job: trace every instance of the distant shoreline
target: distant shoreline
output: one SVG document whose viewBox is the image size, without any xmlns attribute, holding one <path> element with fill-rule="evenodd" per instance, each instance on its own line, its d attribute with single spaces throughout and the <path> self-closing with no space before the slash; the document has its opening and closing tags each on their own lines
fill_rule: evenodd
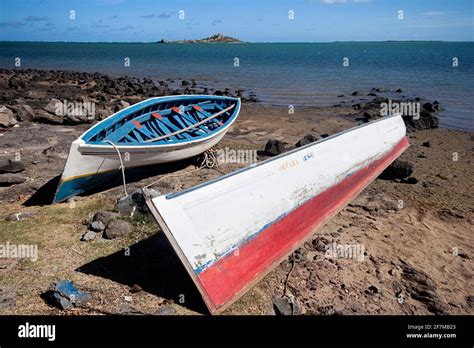
<svg viewBox="0 0 474 348">
<path fill-rule="evenodd" d="M 290 42 L 280 41 L 241 41 L 238 43 L 247 44 L 320 44 L 343 43 L 470 43 L 474 44 L 474 41 L 457 41 L 435 40 L 386 40 L 382 41 L 294 41 Z M 0 44 L 3 43 L 56 43 L 87 44 L 156 44 L 156 41 L 28 41 L 6 40 L 0 40 Z M 179 41 L 171 41 L 166 44 L 182 44 L 188 42 L 183 42 Z M 233 42 L 210 42 L 208 43 L 220 44 L 231 43 Z M 192 44 L 199 44 L 199 42 L 195 42 Z"/>
</svg>

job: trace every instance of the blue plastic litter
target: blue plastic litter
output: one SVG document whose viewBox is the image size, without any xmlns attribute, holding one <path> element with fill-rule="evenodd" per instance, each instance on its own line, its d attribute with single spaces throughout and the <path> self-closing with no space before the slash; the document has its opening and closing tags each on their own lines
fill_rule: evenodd
<svg viewBox="0 0 474 348">
<path fill-rule="evenodd" d="M 90 300 L 91 298 L 90 294 L 84 291 L 78 290 L 71 280 L 62 280 L 55 284 L 54 291 L 53 289 L 52 297 L 55 301 L 58 306 L 63 309 L 67 309 L 79 306 L 84 303 Z"/>
</svg>

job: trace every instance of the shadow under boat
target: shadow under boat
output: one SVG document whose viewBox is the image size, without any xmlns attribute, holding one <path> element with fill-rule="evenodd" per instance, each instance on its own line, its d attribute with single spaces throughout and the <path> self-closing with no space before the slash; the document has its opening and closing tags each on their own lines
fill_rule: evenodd
<svg viewBox="0 0 474 348">
<path fill-rule="evenodd" d="M 125 170 L 126 183 L 131 183 L 146 179 L 150 177 L 172 173 L 183 169 L 189 166 L 199 164 L 200 155 L 190 158 L 173 162 L 159 164 L 139 167 L 130 168 Z M 87 191 L 80 194 L 80 196 L 87 196 L 108 190 L 109 189 L 123 185 L 122 172 L 118 169 L 115 171 L 99 175 L 93 177 L 94 179 L 89 182 Z M 60 175 L 50 180 L 42 186 L 22 204 L 25 206 L 33 206 L 48 205 L 53 203 L 55 194 L 60 180 Z"/>
<path fill-rule="evenodd" d="M 179 304 L 191 310 L 201 313 L 209 313 L 198 291 L 185 268 L 175 253 L 164 233 L 159 232 L 149 238 L 135 243 L 124 249 L 107 256 L 99 258 L 76 269 L 79 272 L 104 278 L 129 286 L 138 285 L 146 292 L 156 295 Z"/>
</svg>

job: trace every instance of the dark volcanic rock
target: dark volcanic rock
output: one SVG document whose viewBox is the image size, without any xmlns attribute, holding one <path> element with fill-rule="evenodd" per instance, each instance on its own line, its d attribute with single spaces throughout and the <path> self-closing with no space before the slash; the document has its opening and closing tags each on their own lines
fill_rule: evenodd
<svg viewBox="0 0 474 348">
<path fill-rule="evenodd" d="M 6 174 L 0 174 L 0 187 L 3 186 L 9 186 L 17 184 L 20 184 L 26 181 L 27 178 L 17 174 L 12 174 L 8 173 Z"/>
<path fill-rule="evenodd" d="M 424 103 L 422 107 L 425 111 L 430 112 L 436 112 L 436 110 L 434 108 L 432 103 L 426 102 L 428 103 Z"/>
<path fill-rule="evenodd" d="M 357 103 L 351 106 L 356 110 L 359 110 L 365 107 L 366 105 L 365 103 L 361 102 L 362 103 Z"/>
<path fill-rule="evenodd" d="M 275 156 L 285 152 L 286 151 L 285 144 L 284 142 L 277 140 L 269 139 L 266 144 L 264 151 L 266 155 L 271 156 Z"/>
<path fill-rule="evenodd" d="M 37 90 L 31 90 L 26 93 L 26 97 L 32 99 L 44 99 L 47 97 L 47 93 L 45 91 Z"/>
<path fill-rule="evenodd" d="M 25 87 L 25 84 L 23 80 L 15 78 L 10 78 L 8 82 L 8 86 L 13 89 L 21 89 Z"/>
<path fill-rule="evenodd" d="M 104 231 L 106 226 L 105 225 L 102 221 L 98 220 L 99 221 L 92 221 L 89 226 L 89 228 L 91 231 L 98 232 L 102 232 Z"/>
<path fill-rule="evenodd" d="M 389 180 L 402 179 L 409 177 L 413 173 L 414 169 L 414 164 L 410 163 L 411 162 L 404 161 L 397 159 L 388 167 L 381 173 L 379 177 L 383 179 Z"/>
<path fill-rule="evenodd" d="M 105 227 L 111 221 L 121 216 L 117 213 L 108 211 L 98 211 L 94 216 L 92 220 L 92 222 L 101 222 Z"/>
<path fill-rule="evenodd" d="M 425 129 L 438 128 L 439 120 L 438 122 L 438 117 L 431 113 L 424 111 L 420 111 L 420 117 L 416 118 L 412 116 L 403 116 L 403 119 L 408 129 L 412 131 L 421 130 Z"/>
<path fill-rule="evenodd" d="M 132 226 L 129 222 L 122 220 L 117 219 L 113 220 L 108 224 L 104 233 L 104 237 L 108 238 L 109 239 L 113 239 L 125 237 L 129 235 L 132 231 Z"/>
<path fill-rule="evenodd" d="M 442 302 L 437 292 L 437 287 L 433 280 L 424 272 L 402 261 L 401 266 L 402 272 L 401 276 L 403 285 L 412 298 L 424 304 L 431 313 L 438 314 L 447 314 L 448 312 L 447 306 Z"/>
<path fill-rule="evenodd" d="M 379 289 L 376 286 L 372 285 L 368 287 L 365 291 L 366 294 L 373 295 L 379 293 Z"/>
<path fill-rule="evenodd" d="M 370 109 L 366 111 L 364 111 L 363 116 L 364 120 L 368 122 L 369 121 L 374 120 L 380 118 L 380 112 L 374 109 Z"/>
<path fill-rule="evenodd" d="M 474 307 L 474 296 L 472 295 L 470 295 L 466 297 L 466 302 L 470 307 Z"/>
<path fill-rule="evenodd" d="M 114 107 L 114 112 L 117 112 L 121 110 L 130 106 L 131 105 L 127 102 L 123 100 L 120 100 Z"/>
<path fill-rule="evenodd" d="M 22 104 L 18 105 L 15 105 L 10 108 L 15 111 L 17 119 L 21 121 L 33 121 L 34 117 L 34 112 L 31 106 L 30 106 L 26 104 Z"/>
<path fill-rule="evenodd" d="M 63 102 L 60 101 L 60 100 L 53 98 L 46 106 L 44 109 L 46 111 L 57 116 L 63 116 L 64 106 Z"/>
<path fill-rule="evenodd" d="M 63 120 L 62 116 L 55 115 L 47 112 L 47 111 L 38 109 L 40 110 L 34 110 L 35 115 L 34 116 L 34 121 L 39 123 L 52 124 L 62 124 Z"/>
<path fill-rule="evenodd" d="M 406 179 L 402 179 L 405 181 L 401 181 L 407 184 L 416 184 L 418 183 L 418 179 L 414 177 L 410 177 Z"/>
<path fill-rule="evenodd" d="M 162 306 L 153 314 L 158 315 L 164 316 L 171 315 L 176 315 L 176 311 L 173 307 L 169 306 Z"/>
<path fill-rule="evenodd" d="M 100 232 L 96 232 L 91 230 L 87 230 L 85 234 L 81 237 L 81 241 L 91 241 L 96 239 L 101 236 L 101 234 Z"/>
<path fill-rule="evenodd" d="M 295 147 L 300 147 L 316 141 L 318 140 L 318 137 L 314 135 L 310 134 L 308 134 L 301 138 L 295 145 Z"/>
<path fill-rule="evenodd" d="M 20 221 L 35 217 L 39 215 L 39 213 L 34 211 L 25 211 L 27 212 L 23 212 L 15 213 L 11 214 L 6 217 L 5 218 L 6 221 Z"/>
<path fill-rule="evenodd" d="M 22 171 L 26 168 L 25 167 L 24 163 L 20 161 L 15 161 L 10 160 L 6 161 L 0 161 L 0 174 L 9 173 L 17 173 Z"/>
<path fill-rule="evenodd" d="M 130 288 L 130 292 L 133 293 L 137 293 L 143 291 L 142 287 L 141 286 L 137 284 L 132 284 L 134 285 Z"/>
<path fill-rule="evenodd" d="M 293 299 L 290 299 L 282 297 L 275 297 L 272 299 L 274 311 L 276 315 L 297 315 L 301 314 L 301 309 L 297 301 Z"/>
<path fill-rule="evenodd" d="M 6 128 L 14 126 L 17 122 L 12 111 L 5 106 L 0 106 L 0 127 Z"/>
</svg>

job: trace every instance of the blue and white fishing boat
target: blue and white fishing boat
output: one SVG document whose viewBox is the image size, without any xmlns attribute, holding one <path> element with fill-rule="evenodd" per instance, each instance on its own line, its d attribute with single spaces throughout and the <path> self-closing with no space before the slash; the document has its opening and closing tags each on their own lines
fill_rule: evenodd
<svg viewBox="0 0 474 348">
<path fill-rule="evenodd" d="M 79 195 L 103 183 L 111 173 L 115 174 L 122 165 L 127 169 L 142 166 L 170 162 L 192 157 L 204 152 L 221 140 L 237 117 L 241 106 L 240 99 L 220 96 L 196 95 L 180 95 L 174 96 L 151 98 L 121 110 L 93 126 L 72 143 L 65 167 L 54 198 L 54 202 L 60 202 L 72 196 Z"/>
</svg>

